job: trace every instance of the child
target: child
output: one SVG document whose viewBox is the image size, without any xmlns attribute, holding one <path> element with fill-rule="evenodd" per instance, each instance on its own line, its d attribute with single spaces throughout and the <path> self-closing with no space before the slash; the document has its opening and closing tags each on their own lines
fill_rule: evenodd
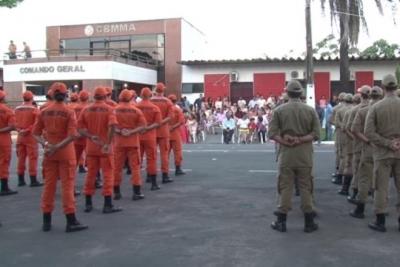
<svg viewBox="0 0 400 267">
<path fill-rule="evenodd" d="M 263 116 L 258 116 L 257 126 L 257 130 L 258 138 L 260 143 L 263 144 L 266 142 L 265 135 L 266 137 L 266 126 L 263 121 Z"/>
<path fill-rule="evenodd" d="M 199 121 L 198 122 L 197 133 L 199 136 L 198 140 L 200 140 L 200 137 L 203 142 L 204 142 L 206 138 L 205 132 L 206 132 L 207 125 L 207 121 L 206 114 L 203 112 L 200 117 Z"/>
<path fill-rule="evenodd" d="M 246 144 L 248 135 L 249 133 L 249 125 L 250 121 L 247 116 L 247 114 L 244 114 L 242 118 L 237 121 L 237 124 L 239 128 L 239 142 L 245 144 Z"/>
<path fill-rule="evenodd" d="M 257 131 L 257 124 L 255 122 L 255 118 L 250 118 L 250 122 L 248 126 L 249 130 L 248 142 L 251 143 L 253 142 L 254 136 Z"/>
<path fill-rule="evenodd" d="M 190 115 L 187 122 L 187 127 L 189 131 L 189 135 L 191 140 L 191 143 L 196 143 L 197 128 L 198 124 L 195 118 L 195 115 L 191 114 Z"/>
</svg>

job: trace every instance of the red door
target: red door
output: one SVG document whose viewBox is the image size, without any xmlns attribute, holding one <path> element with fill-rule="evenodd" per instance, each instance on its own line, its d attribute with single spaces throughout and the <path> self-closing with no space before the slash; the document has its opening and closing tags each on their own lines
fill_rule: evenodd
<svg viewBox="0 0 400 267">
<path fill-rule="evenodd" d="M 285 73 L 254 73 L 253 79 L 254 81 L 253 85 L 253 89 L 254 95 L 261 95 L 265 97 L 263 98 L 267 98 L 272 95 L 276 96 L 280 96 L 282 93 L 285 87 L 286 83 L 285 77 Z"/>
<path fill-rule="evenodd" d="M 318 104 L 323 97 L 327 100 L 325 101 L 329 101 L 331 96 L 331 88 L 330 73 L 328 72 L 315 72 L 314 75 L 315 96 L 315 99 Z"/>
<path fill-rule="evenodd" d="M 365 85 L 371 86 L 371 88 L 374 84 L 374 73 L 371 71 L 359 71 L 355 73 L 355 91 L 356 93 L 357 89 Z"/>
<path fill-rule="evenodd" d="M 230 97 L 230 79 L 229 74 L 205 74 L 204 77 L 204 93 L 206 100 L 209 96 L 210 97 L 215 101 L 218 97 L 222 98 L 226 96 Z"/>
</svg>

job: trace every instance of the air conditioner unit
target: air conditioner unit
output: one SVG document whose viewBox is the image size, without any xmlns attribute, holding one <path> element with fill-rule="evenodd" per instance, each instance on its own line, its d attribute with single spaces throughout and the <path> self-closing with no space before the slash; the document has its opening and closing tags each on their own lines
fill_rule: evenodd
<svg viewBox="0 0 400 267">
<path fill-rule="evenodd" d="M 233 82 L 238 82 L 239 80 L 239 73 L 235 71 L 232 71 L 230 74 L 230 81 Z"/>
<path fill-rule="evenodd" d="M 292 71 L 291 70 L 290 75 L 291 79 L 299 79 L 299 75 L 300 75 L 298 71 L 296 70 Z"/>
</svg>

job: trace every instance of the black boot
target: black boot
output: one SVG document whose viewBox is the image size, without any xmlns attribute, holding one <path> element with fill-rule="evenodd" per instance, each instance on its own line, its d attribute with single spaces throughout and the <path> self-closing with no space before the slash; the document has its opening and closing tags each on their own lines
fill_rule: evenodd
<svg viewBox="0 0 400 267">
<path fill-rule="evenodd" d="M 103 213 L 106 214 L 108 214 L 122 211 L 122 208 L 116 208 L 112 205 L 112 201 L 111 196 L 105 196 L 104 199 Z"/>
<path fill-rule="evenodd" d="M 114 186 L 114 200 L 120 200 L 122 197 L 120 190 L 120 186 Z"/>
<path fill-rule="evenodd" d="M 281 232 L 285 232 L 287 231 L 286 227 L 286 223 L 287 215 L 283 213 L 278 212 L 276 213 L 277 219 L 277 220 L 271 223 L 271 228 L 277 231 Z"/>
<path fill-rule="evenodd" d="M 146 181 L 146 183 L 151 183 L 151 175 L 149 174 L 147 174 Z"/>
<path fill-rule="evenodd" d="M 157 176 L 155 175 L 150 175 L 151 185 L 151 189 L 149 190 L 154 191 L 159 190 L 160 188 L 157 183 Z"/>
<path fill-rule="evenodd" d="M 364 212 L 365 208 L 365 204 L 363 203 L 358 203 L 354 211 L 350 212 L 350 216 L 352 216 L 352 217 L 361 219 L 365 218 Z"/>
<path fill-rule="evenodd" d="M 181 175 L 185 175 L 187 173 L 183 172 L 183 171 L 180 166 L 177 165 L 175 171 L 175 175 L 177 176 Z"/>
<path fill-rule="evenodd" d="M 66 232 L 75 232 L 84 230 L 88 229 L 88 226 L 84 225 L 83 225 L 76 219 L 75 214 L 76 213 L 72 213 L 70 214 L 66 214 L 67 225 L 66 226 Z"/>
<path fill-rule="evenodd" d="M 18 177 L 18 185 L 19 187 L 27 185 L 26 184 L 24 177 L 24 174 L 19 174 Z"/>
<path fill-rule="evenodd" d="M 30 187 L 39 187 L 43 186 L 43 183 L 42 183 L 38 181 L 37 182 L 37 177 L 35 176 L 30 176 Z"/>
<path fill-rule="evenodd" d="M 305 219 L 304 232 L 309 233 L 316 231 L 318 229 L 318 225 L 314 222 L 314 215 L 311 213 L 305 213 L 304 216 Z"/>
<path fill-rule="evenodd" d="M 348 196 L 349 192 L 349 188 L 351 183 L 352 177 L 353 176 L 347 175 L 345 177 L 344 175 L 344 179 L 343 183 L 342 188 L 339 192 L 338 190 L 338 194 Z"/>
<path fill-rule="evenodd" d="M 51 213 L 43 213 L 43 222 L 42 229 L 45 233 L 46 232 L 50 231 L 52 226 L 51 225 Z"/>
<path fill-rule="evenodd" d="M 133 188 L 133 195 L 132 200 L 135 200 L 133 201 L 144 199 L 144 195 L 141 192 L 141 186 L 139 185 L 134 185 Z"/>
<path fill-rule="evenodd" d="M 359 189 L 355 188 L 354 187 L 352 195 L 347 197 L 348 202 L 356 205 L 358 204 L 357 196 L 358 194 L 358 190 Z"/>
<path fill-rule="evenodd" d="M 8 179 L 1 179 L 1 183 L 0 196 L 4 196 L 16 194 L 19 192 L 10 189 L 8 185 Z"/>
<path fill-rule="evenodd" d="M 335 178 L 332 179 L 332 183 L 338 185 L 342 185 L 343 179 L 343 175 L 339 174 L 338 173 L 335 177 Z"/>
<path fill-rule="evenodd" d="M 173 182 L 173 181 L 168 175 L 168 173 L 162 173 L 162 183 L 164 184 Z"/>
<path fill-rule="evenodd" d="M 379 214 L 376 214 L 376 221 L 374 222 L 370 222 L 368 225 L 368 227 L 376 231 L 382 232 L 386 232 L 385 223 L 385 214 L 383 213 Z"/>
<path fill-rule="evenodd" d="M 85 198 L 85 207 L 84 212 L 88 213 L 92 211 L 93 210 L 92 197 L 90 195 L 86 195 Z"/>
<path fill-rule="evenodd" d="M 87 172 L 86 168 L 82 165 L 79 165 L 78 170 L 79 173 L 86 173 Z"/>
</svg>

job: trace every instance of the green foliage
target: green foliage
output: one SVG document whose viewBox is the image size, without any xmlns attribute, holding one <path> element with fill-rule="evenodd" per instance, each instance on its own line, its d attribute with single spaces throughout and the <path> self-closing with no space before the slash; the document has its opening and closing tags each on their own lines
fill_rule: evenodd
<svg viewBox="0 0 400 267">
<path fill-rule="evenodd" d="M 339 54 L 339 40 L 335 38 L 334 34 L 330 34 L 315 45 L 315 47 L 313 50 L 313 55 L 318 57 L 337 57 Z M 359 49 L 355 47 L 351 47 L 349 50 L 349 56 L 355 56 L 360 54 Z"/>
<path fill-rule="evenodd" d="M 400 54 L 400 46 L 397 44 L 389 44 L 386 40 L 382 39 L 381 39 L 377 41 L 375 41 L 372 45 L 361 52 L 361 56 L 376 57 L 394 57 Z"/>
<path fill-rule="evenodd" d="M 19 3 L 23 1 L 24 0 L 0 0 L 0 7 L 6 7 L 11 8 L 16 7 Z"/>
</svg>

